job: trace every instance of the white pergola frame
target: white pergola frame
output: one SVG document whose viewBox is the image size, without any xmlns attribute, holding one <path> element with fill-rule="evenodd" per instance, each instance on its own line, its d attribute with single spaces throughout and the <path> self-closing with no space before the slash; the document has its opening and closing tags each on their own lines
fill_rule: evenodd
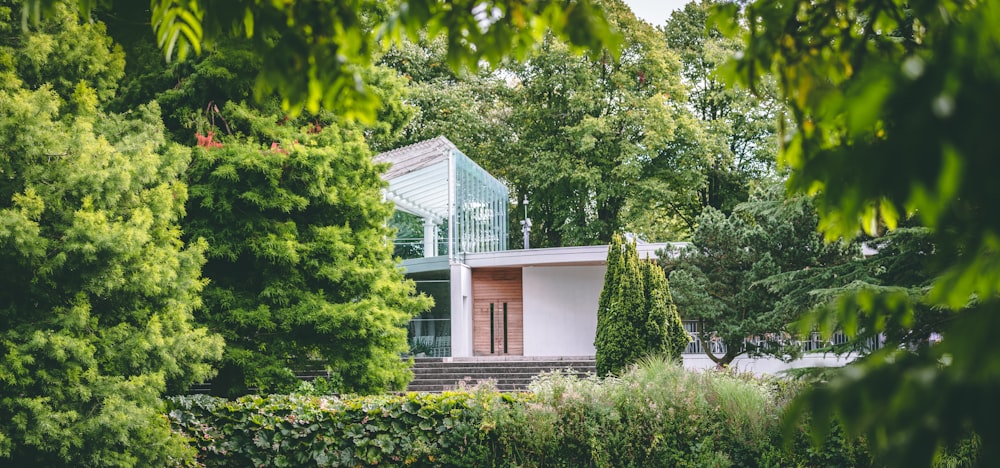
<svg viewBox="0 0 1000 468">
<path fill-rule="evenodd" d="M 509 193 L 507 187 L 470 159 L 445 137 L 438 137 L 377 155 L 374 162 L 391 164 L 382 178 L 389 183 L 384 192 L 386 199 L 393 202 L 398 210 L 418 216 L 424 220 L 424 257 L 438 256 L 438 226 L 446 222 L 448 227 L 447 252 L 442 253 L 454 260 L 459 254 L 502 251 L 507 249 Z"/>
</svg>

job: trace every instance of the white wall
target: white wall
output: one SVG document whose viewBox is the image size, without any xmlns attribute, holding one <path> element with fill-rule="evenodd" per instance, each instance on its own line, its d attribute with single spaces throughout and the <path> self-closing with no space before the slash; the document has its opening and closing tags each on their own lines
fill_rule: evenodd
<svg viewBox="0 0 1000 468">
<path fill-rule="evenodd" d="M 808 354 L 797 360 L 788 363 L 772 357 L 749 358 L 744 356 L 736 358 L 729 367 L 740 372 L 750 372 L 758 375 L 769 374 L 777 374 L 786 370 L 805 367 L 841 367 L 857 358 L 853 355 L 839 356 L 832 354 Z M 703 354 L 683 354 L 683 366 L 688 369 L 702 370 L 715 368 L 716 364 Z"/>
<path fill-rule="evenodd" d="M 523 267 L 524 343 L 524 356 L 591 356 L 595 354 L 594 339 L 596 331 L 598 301 L 602 289 L 606 266 L 565 266 Z"/>
<path fill-rule="evenodd" d="M 466 264 L 453 263 L 450 268 L 451 318 L 451 331 L 452 335 L 451 346 L 451 357 L 471 357 L 473 353 L 471 279 L 471 270 Z"/>
</svg>

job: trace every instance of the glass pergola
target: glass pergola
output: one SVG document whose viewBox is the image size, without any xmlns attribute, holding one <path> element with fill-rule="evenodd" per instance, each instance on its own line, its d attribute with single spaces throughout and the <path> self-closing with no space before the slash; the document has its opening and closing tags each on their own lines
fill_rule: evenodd
<svg viewBox="0 0 1000 468">
<path fill-rule="evenodd" d="M 391 223 L 398 229 L 396 254 L 403 258 L 432 257 L 445 255 L 454 260 L 464 253 L 475 253 L 507 250 L 509 191 L 505 186 L 465 155 L 444 136 L 438 137 L 377 155 L 375 162 L 392 164 L 383 177 L 389 185 L 385 192 L 386 198 L 395 203 L 397 212 Z"/>
<path fill-rule="evenodd" d="M 395 255 L 405 260 L 426 257 L 448 257 L 447 265 L 460 260 L 462 254 L 507 250 L 509 191 L 505 186 L 461 152 L 452 142 L 442 136 L 377 155 L 375 162 L 391 164 L 383 177 L 388 183 L 384 196 L 397 206 L 391 223 L 397 230 Z M 417 290 L 434 298 L 435 308 L 410 321 L 408 335 L 411 355 L 436 357 L 451 356 L 451 282 L 450 271 L 446 265 L 442 270 L 423 271 L 406 275 L 416 283 Z"/>
</svg>

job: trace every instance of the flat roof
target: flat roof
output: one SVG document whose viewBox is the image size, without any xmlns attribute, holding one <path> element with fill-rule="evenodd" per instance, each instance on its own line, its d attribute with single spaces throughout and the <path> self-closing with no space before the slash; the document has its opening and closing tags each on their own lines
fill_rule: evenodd
<svg viewBox="0 0 1000 468">
<path fill-rule="evenodd" d="M 604 265 L 607 259 L 608 245 L 596 245 L 594 246 L 543 248 L 524 249 L 460 255 L 456 262 L 474 268 L 501 267 L 555 266 L 571 266 Z M 410 259 L 402 261 L 401 266 L 407 273 L 416 273 L 448 269 L 450 265 L 447 256 Z M 688 242 L 674 242 L 672 243 L 655 243 L 637 244 L 637 250 L 640 258 L 658 258 L 656 252 L 669 246 L 680 247 L 687 246 Z"/>
</svg>

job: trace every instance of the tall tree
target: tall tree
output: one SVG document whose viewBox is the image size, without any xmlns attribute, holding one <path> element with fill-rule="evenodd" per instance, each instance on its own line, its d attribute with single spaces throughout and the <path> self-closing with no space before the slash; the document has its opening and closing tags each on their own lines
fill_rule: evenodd
<svg viewBox="0 0 1000 468">
<path fill-rule="evenodd" d="M 688 342 L 688 335 L 684 330 L 671 299 L 668 284 L 662 270 L 651 262 L 639 260 L 635 242 L 624 242 L 620 235 L 614 234 L 609 248 L 604 287 L 599 301 L 597 331 L 595 338 L 597 370 L 599 375 L 616 374 L 645 356 L 660 355 L 678 358 Z"/>
<path fill-rule="evenodd" d="M 669 148 L 687 134 L 685 128 L 693 124 L 687 109 L 676 56 L 669 51 L 652 27 L 636 18 L 620 0 L 601 3 L 624 38 L 620 59 L 607 53 L 595 58 L 582 58 L 571 53 L 568 45 L 551 37 L 522 65 L 511 65 L 509 71 L 516 84 L 509 90 L 510 120 L 514 136 L 503 157 L 507 165 L 497 173 L 508 181 L 518 199 L 529 198 L 528 212 L 533 222 L 532 246 L 586 245 L 607 242 L 613 233 L 628 226 L 633 217 L 643 216 L 641 210 L 626 210 L 628 204 L 643 195 L 645 199 L 683 196 L 691 181 L 690 164 Z"/>
<path fill-rule="evenodd" d="M 818 193 L 822 227 L 830 238 L 894 228 L 904 214 L 915 214 L 934 236 L 934 261 L 939 265 L 928 292 L 919 302 L 953 311 L 949 322 L 940 324 L 941 343 L 914 349 L 887 349 L 804 397 L 817 412 L 820 429 L 828 415 L 837 414 L 853 434 L 865 433 L 882 456 L 901 465 L 926 465 L 941 447 L 973 430 L 982 440 L 980 462 L 985 466 L 1000 463 L 1000 430 L 995 423 L 1000 410 L 995 403 L 1000 367 L 1000 350 L 990 344 L 1000 316 L 1000 265 L 997 261 L 1000 232 L 1000 187 L 991 179 L 997 168 L 996 145 L 992 140 L 995 96 L 1000 95 L 1000 69 L 994 59 L 1000 51 L 1000 9 L 996 1 L 971 2 L 932 0 L 915 2 L 805 1 L 782 2 L 758 1 L 745 7 L 752 26 L 745 37 L 747 54 L 735 64 L 738 78 L 755 88 L 762 73 L 774 72 L 794 123 L 783 140 L 781 160 L 791 168 L 790 188 Z M 849 329 L 881 330 L 891 323 L 909 323 L 915 310 L 913 298 L 896 290 L 846 296 L 838 308 L 816 317 L 819 321 L 835 320 Z M 719 16 L 737 15 L 737 7 L 731 6 Z"/>
<path fill-rule="evenodd" d="M 186 237 L 208 239 L 206 275 L 211 281 L 205 290 L 205 309 L 198 317 L 228 340 L 223 364 L 212 390 L 224 394 L 239 394 L 254 386 L 262 391 L 288 391 L 298 382 L 293 371 L 325 366 L 343 391 L 364 393 L 402 389 L 411 377 L 408 364 L 398 357 L 407 350 L 406 325 L 411 318 L 429 306 L 428 299 L 414 296 L 414 285 L 404 280 L 392 256 L 391 234 L 386 224 L 393 208 L 382 199 L 380 169 L 374 165 L 361 131 L 338 121 L 285 121 L 282 113 L 266 115 L 246 105 L 230 104 L 221 109 L 235 135 L 202 140 L 188 174 L 192 192 L 184 225 Z"/>
<path fill-rule="evenodd" d="M 645 339 L 645 349 L 649 355 L 662 355 L 674 360 L 680 360 L 683 353 L 690 341 L 690 337 L 684 328 L 671 295 L 668 281 L 662 268 L 656 263 L 648 258 L 640 263 L 642 269 L 645 298 L 645 326 L 643 335 Z"/>
<path fill-rule="evenodd" d="M 137 466 L 174 464 L 188 456 L 185 440 L 171 431 L 163 415 L 162 394 L 181 392 L 212 374 L 210 363 L 221 356 L 222 340 L 191 323 L 204 282 L 200 275 L 205 243 L 182 243 L 179 224 L 188 192 L 181 176 L 190 159 L 189 150 L 166 142 L 157 104 L 138 106 L 126 115 L 102 112 L 122 72 L 123 54 L 112 46 L 99 23 L 81 23 L 64 7 L 26 34 L 20 30 L 19 2 L 0 1 L 0 196 L 0 464 L 14 466 Z"/>
<path fill-rule="evenodd" d="M 228 395 L 245 393 L 249 387 L 267 391 L 285 391 L 296 385 L 295 371 L 329 367 L 333 381 L 343 391 L 368 392 L 401 388 L 410 375 L 398 357 L 408 318 L 427 306 L 398 274 L 385 245 L 391 234 L 383 228 L 389 208 L 381 203 L 379 169 L 371 165 L 368 143 L 393 138 L 411 114 L 401 103 L 402 82 L 391 70 L 375 66 L 360 70 L 372 92 L 388 104 L 377 111 L 378 123 L 361 126 L 326 112 L 288 116 L 275 99 L 252 102 L 252 82 L 260 60 L 247 45 L 226 40 L 202 56 L 179 64 L 156 63 L 135 67 L 138 76 L 125 80 L 128 92 L 117 101 L 119 106 L 128 108 L 137 100 L 155 98 L 168 110 L 167 125 L 176 141 L 198 146 L 188 173 L 192 196 L 184 226 L 188 239 L 206 238 L 209 246 L 205 275 L 211 280 L 205 291 L 206 308 L 197 318 L 227 338 L 225 357 L 212 391 Z M 130 35 L 127 20 L 116 17 L 112 33 L 127 40 L 125 50 L 137 58 L 145 58 L 151 48 L 145 35 Z"/>
<path fill-rule="evenodd" d="M 512 134 L 506 118 L 510 110 L 502 98 L 507 84 L 498 73 L 488 70 L 473 71 L 466 69 L 454 70 L 448 66 L 446 44 L 441 38 L 433 40 L 404 41 L 388 51 L 380 58 L 380 63 L 398 72 L 407 82 L 405 101 L 414 111 L 414 115 L 401 130 L 397 139 L 379 144 L 375 151 L 383 151 L 444 135 L 467 155 L 495 174 L 505 166 L 502 156 Z"/>
<path fill-rule="evenodd" d="M 809 197 L 783 198 L 775 189 L 759 193 L 749 201 L 737 206 L 728 216 L 710 207 L 701 215 L 690 246 L 680 249 L 674 255 L 660 254 L 661 262 L 669 276 L 678 310 L 683 319 L 698 321 L 701 329 L 698 337 L 707 356 L 721 366 L 727 366 L 739 355 L 793 357 L 800 351 L 792 342 L 796 331 L 788 326 L 820 301 L 811 294 L 815 289 L 845 285 L 853 281 L 866 278 L 861 271 L 852 269 L 852 262 L 859 260 L 860 252 L 856 245 L 825 244 L 821 235 L 816 232 L 818 217 Z M 717 337 L 726 345 L 724 353 L 717 355 L 707 341 Z"/>
<path fill-rule="evenodd" d="M 739 203 L 747 200 L 753 185 L 765 178 L 773 176 L 776 162 L 777 145 L 776 134 L 780 103 L 772 93 L 776 91 L 765 83 L 756 95 L 748 89 L 728 86 L 720 73 L 729 59 L 742 51 L 743 45 L 739 40 L 724 36 L 709 19 L 709 14 L 716 0 L 696 0 L 673 12 L 662 30 L 668 47 L 679 54 L 682 65 L 682 75 L 689 91 L 689 102 L 703 129 L 702 137 L 699 141 L 699 149 L 707 153 L 704 166 L 705 183 L 699 191 L 698 209 L 710 206 L 727 214 Z"/>
</svg>

